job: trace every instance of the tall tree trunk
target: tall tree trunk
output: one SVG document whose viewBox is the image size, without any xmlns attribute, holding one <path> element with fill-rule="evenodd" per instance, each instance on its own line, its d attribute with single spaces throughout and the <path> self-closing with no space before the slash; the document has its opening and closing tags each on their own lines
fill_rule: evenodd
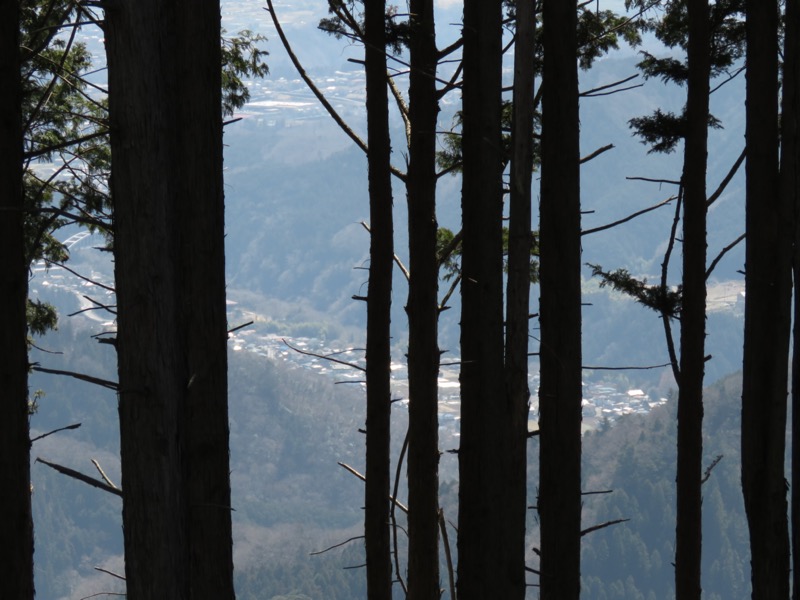
<svg viewBox="0 0 800 600">
<path fill-rule="evenodd" d="M 687 121 L 682 182 L 684 214 L 683 220 L 683 297 L 680 326 L 680 374 L 678 404 L 676 562 L 675 566 L 676 596 L 677 600 L 701 600 L 701 584 L 702 515 L 701 511 L 702 443 L 704 357 L 706 303 L 706 178 L 709 96 L 709 17 L 708 0 L 688 0 L 689 29 L 688 56 L 689 77 L 686 115 Z"/>
<path fill-rule="evenodd" d="M 796 440 L 800 434 L 800 293 L 800 197 L 800 87 L 800 10 L 798 0 L 787 0 L 785 6 L 785 19 L 781 133 L 781 195 L 793 214 L 793 237 L 794 323 L 792 358 L 792 406 L 791 439 Z M 793 599 L 800 600 L 800 444 L 792 442 L 791 493 L 791 516 L 792 578 Z"/>
<path fill-rule="evenodd" d="M 206 3 L 203 7 L 172 1 L 147 0 L 113 6 L 106 14 L 106 38 L 109 69 L 109 101 L 113 166 L 111 185 L 114 203 L 115 271 L 118 302 L 118 335 L 119 401 L 127 591 L 129 598 L 233 598 L 228 463 L 222 190 L 219 3 Z"/>
<path fill-rule="evenodd" d="M 510 482 L 504 480 L 507 469 L 504 462 L 510 459 L 505 410 L 503 315 L 501 99 L 502 4 L 500 0 L 466 0 L 464 5 L 463 94 L 462 266 L 461 359 L 461 439 L 459 451 L 458 596 L 462 600 L 511 597 L 511 571 L 503 525 Z"/>
<path fill-rule="evenodd" d="M 506 533 L 512 579 L 512 598 L 525 598 L 525 541 L 527 506 L 527 433 L 530 391 L 528 385 L 528 364 L 532 234 L 531 229 L 531 204 L 533 152 L 534 71 L 533 66 L 535 22 L 534 0 L 518 0 L 516 6 L 516 40 L 514 58 L 514 92 L 509 213 L 507 301 L 506 306 L 505 373 L 507 401 L 509 453 L 507 481 L 509 485 L 509 509 L 506 515 Z"/>
<path fill-rule="evenodd" d="M 181 149 L 174 157 L 181 186 L 176 202 L 179 229 L 176 233 L 181 267 L 179 312 L 185 367 L 188 378 L 184 402 L 185 439 L 183 453 L 190 568 L 190 592 L 193 599 L 223 600 L 234 598 L 232 543 L 227 364 L 227 336 L 224 209 L 222 140 L 220 14 L 219 2 L 196 3 L 191 0 L 177 0 L 177 10 L 180 20 L 173 30 L 179 41 L 180 92 L 181 96 L 177 118 L 178 143 Z"/>
<path fill-rule="evenodd" d="M 576 56 L 577 3 L 558 0 L 543 0 L 543 34 L 544 38 L 542 150 L 540 218 L 540 363 L 541 375 L 539 396 L 540 418 L 540 478 L 538 508 L 541 525 L 540 597 L 544 600 L 576 600 L 580 593 L 581 467 L 581 402 L 582 396 L 580 274 L 580 193 L 578 88 Z"/>
<path fill-rule="evenodd" d="M 385 1 L 365 1 L 365 45 L 368 136 L 368 162 L 371 230 L 370 239 L 370 268 L 367 304 L 367 331 L 366 364 L 367 396 L 365 514 L 365 532 L 368 600 L 391 600 L 392 572 L 390 553 L 389 511 L 390 507 L 390 319 L 393 259 L 393 233 L 388 96 L 386 81 Z"/>
<path fill-rule="evenodd" d="M 778 159 L 778 6 L 775 0 L 747 0 L 747 40 L 746 137 L 747 142 L 746 183 L 746 291 L 742 407 L 742 484 L 750 534 L 753 600 L 781 599 L 789 597 L 789 548 L 784 464 L 790 315 L 790 276 L 789 213 L 779 192 Z"/>
<path fill-rule="evenodd" d="M 23 144 L 21 108 L 21 76 L 19 38 L 20 23 L 19 4 L 18 0 L 0 0 L 0 118 L 0 262 L 0 393 L 2 397 L 3 417 L 0 422 L 0 515 L 0 597 L 24 600 L 32 600 L 34 593 L 33 558 L 33 529 L 31 511 L 29 415 L 28 410 L 28 360 L 26 342 L 27 329 L 26 323 L 27 273 L 23 228 L 22 158 Z"/>
<path fill-rule="evenodd" d="M 408 520 L 409 546 L 408 573 L 408 600 L 438 600 L 440 595 L 438 537 L 438 375 L 440 355 L 438 345 L 438 269 L 436 253 L 437 230 L 436 211 L 436 124 L 439 110 L 435 79 L 437 60 L 433 0 L 411 0 L 410 6 L 412 34 L 410 40 L 410 159 L 407 179 L 410 268 L 409 294 L 406 308 L 409 324 L 408 366 L 409 372 Z"/>
</svg>

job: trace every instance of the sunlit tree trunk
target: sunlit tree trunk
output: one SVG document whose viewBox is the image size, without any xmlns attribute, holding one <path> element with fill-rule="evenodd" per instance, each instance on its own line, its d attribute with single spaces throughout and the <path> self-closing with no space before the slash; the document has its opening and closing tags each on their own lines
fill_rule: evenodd
<svg viewBox="0 0 800 600">
<path fill-rule="evenodd" d="M 31 511 L 29 418 L 28 407 L 26 325 L 27 271 L 23 229 L 21 79 L 19 39 L 20 17 L 18 0 L 0 0 L 0 358 L 0 396 L 4 415 L 0 422 L 0 545 L 0 597 L 24 600 L 32 600 L 34 593 L 33 556 L 33 531 Z"/>
<path fill-rule="evenodd" d="M 385 1 L 365 1 L 365 48 L 367 97 L 369 190 L 371 231 L 370 236 L 370 263 L 367 314 L 366 378 L 367 382 L 365 531 L 368 600 L 391 600 L 392 575 L 389 527 L 390 499 L 390 319 L 392 280 L 393 241 L 392 197 L 390 163 L 390 148 L 385 46 Z"/>
<path fill-rule="evenodd" d="M 540 477 L 538 507 L 541 533 L 540 596 L 543 600 L 576 600 L 580 593 L 581 466 L 581 410 L 582 388 L 581 355 L 579 121 L 576 51 L 577 3 L 558 0 L 543 0 L 543 33 L 544 39 L 542 149 L 540 217 L 540 385 L 539 396 L 540 418 Z"/>
<path fill-rule="evenodd" d="M 436 213 L 436 129 L 438 106 L 435 77 L 437 61 L 433 0 L 410 0 L 412 35 L 410 41 L 410 88 L 409 92 L 411 133 L 407 182 L 410 266 L 409 294 L 406 309 L 409 325 L 408 367 L 409 371 L 408 522 L 409 544 L 408 575 L 408 600 L 438 600 L 440 591 L 438 541 L 438 372 L 439 368 L 438 327 L 438 267 L 436 253 L 437 226 Z"/>
<path fill-rule="evenodd" d="M 786 486 L 784 467 L 790 313 L 790 213 L 779 190 L 778 151 L 778 3 L 774 0 L 749 0 L 746 4 L 747 30 L 746 138 L 747 144 L 746 181 L 746 291 L 742 407 L 742 484 L 750 534 L 752 594 L 754 600 L 780 599 L 789 597 L 789 549 Z"/>
</svg>

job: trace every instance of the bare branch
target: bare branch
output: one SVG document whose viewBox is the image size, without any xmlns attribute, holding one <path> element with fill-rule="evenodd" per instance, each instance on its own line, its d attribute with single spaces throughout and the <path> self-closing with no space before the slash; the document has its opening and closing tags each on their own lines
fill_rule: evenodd
<svg viewBox="0 0 800 600">
<path fill-rule="evenodd" d="M 671 366 L 673 363 L 666 363 L 662 364 L 645 366 L 622 366 L 618 367 L 598 366 L 590 366 L 588 365 L 582 366 L 582 369 L 589 370 L 623 371 L 624 370 L 646 370 L 657 369 Z"/>
<path fill-rule="evenodd" d="M 106 380 L 92 376 L 70 371 L 51 369 L 39 366 L 38 364 L 34 363 L 30 368 L 35 371 L 49 374 L 70 376 L 76 379 L 97 385 L 111 390 L 118 391 L 120 386 L 115 382 Z"/>
<path fill-rule="evenodd" d="M 395 252 L 393 256 L 394 261 L 403 274 L 407 282 L 410 280 L 410 272 Z M 360 221 L 360 223 L 365 230 L 371 234 L 371 229 L 369 225 L 364 221 Z"/>
<path fill-rule="evenodd" d="M 61 473 L 68 476 L 88 484 L 94 487 L 108 492 L 118 496 L 122 497 L 122 491 L 115 487 L 112 487 L 101 481 L 88 476 L 70 468 L 54 463 L 45 460 L 37 457 L 36 462 L 40 462 Z"/>
<path fill-rule="evenodd" d="M 117 293 L 116 292 L 115 288 L 109 286 L 96 281 L 86 277 L 82 275 L 76 271 L 68 267 L 64 263 L 53 261 L 48 261 L 48 263 L 56 266 L 62 268 L 70 273 L 83 280 L 113 293 Z"/>
<path fill-rule="evenodd" d="M 229 335 L 234 332 L 249 326 L 253 324 L 255 322 L 253 321 L 252 320 L 237 326 L 227 331 Z"/>
<path fill-rule="evenodd" d="M 355 476 L 363 482 L 366 482 L 366 477 L 354 468 L 342 462 L 337 462 L 337 464 Z M 389 497 L 390 501 L 396 505 L 401 511 L 407 514 L 409 509 L 401 502 L 393 497 Z"/>
<path fill-rule="evenodd" d="M 68 314 L 67 316 L 71 317 L 82 313 L 94 310 L 105 310 L 114 315 L 118 314 L 114 309 L 117 305 L 106 305 L 99 302 L 86 295 L 82 295 L 83 298 L 90 302 L 94 304 L 95 306 L 88 307 Z"/>
<path fill-rule="evenodd" d="M 355 132 L 342 118 L 309 76 L 300 62 L 293 50 L 288 40 L 278 19 L 271 0 L 267 0 L 267 11 L 271 16 L 274 25 L 284 47 L 298 73 L 314 95 L 346 135 L 348 135 L 365 154 L 368 150 L 367 143 L 358 136 Z M 391 166 L 392 173 L 401 180 L 405 182 L 406 174 Z"/>
<path fill-rule="evenodd" d="M 725 455 L 717 455 L 712 461 L 705 471 L 701 479 L 701 484 L 706 483 L 710 477 L 712 470 L 717 466 L 724 456 Z"/>
<path fill-rule="evenodd" d="M 330 355 L 325 355 L 303 350 L 293 346 L 282 337 L 282 341 L 287 347 L 300 354 L 311 356 L 339 364 L 341 364 L 365 372 L 366 369 L 356 364 L 334 358 Z"/>
<path fill-rule="evenodd" d="M 69 430 L 74 430 L 79 428 L 83 424 L 79 423 L 66 426 L 51 431 L 31 439 L 30 442 L 32 444 L 35 442 L 45 438 L 51 435 L 62 431 Z"/>
<path fill-rule="evenodd" d="M 583 164 L 595 158 L 605 152 L 614 148 L 615 147 L 612 143 L 607 145 L 599 148 L 585 157 L 581 158 L 579 162 Z"/>
<path fill-rule="evenodd" d="M 123 576 L 101 567 L 95 566 L 94 569 L 100 572 L 103 572 L 123 581 L 126 581 L 126 578 Z"/>
<path fill-rule="evenodd" d="M 588 235 L 609 229 L 627 222 L 635 218 L 668 204 L 677 198 L 677 196 L 672 196 L 654 205 L 626 216 L 624 218 L 608 224 L 594 228 L 582 231 L 580 235 Z"/>
<path fill-rule="evenodd" d="M 613 525 L 623 523 L 631 520 L 626 518 L 627 519 L 617 519 L 605 522 L 585 529 L 581 531 L 581 537 L 593 532 L 600 530 Z"/>
<path fill-rule="evenodd" d="M 639 77 L 639 74 L 635 74 L 633 75 L 618 81 L 591 89 L 584 92 L 580 92 L 578 96 L 589 97 L 596 94 L 599 92 L 615 88 L 621 85 Z"/>
<path fill-rule="evenodd" d="M 746 156 L 746 147 L 745 147 L 727 174 L 713 194 L 707 199 L 707 206 L 711 206 L 721 195 L 736 173 L 741 166 Z"/>
<path fill-rule="evenodd" d="M 101 476 L 104 481 L 111 487 L 115 489 L 119 489 L 117 485 L 113 483 L 113 482 L 106 474 L 96 459 L 91 459 L 91 461 Z"/>
<path fill-rule="evenodd" d="M 446 561 L 448 573 L 448 579 L 450 590 L 450 596 L 452 600 L 456 598 L 455 576 L 449 539 L 447 532 L 443 510 L 440 506 L 439 511 L 439 524 Z"/>
<path fill-rule="evenodd" d="M 329 551 L 343 546 L 353 541 L 360 539 L 364 539 L 363 535 L 359 536 L 355 536 L 348 539 L 342 542 L 329 547 L 324 549 L 320 551 L 315 551 L 308 554 L 311 556 L 320 555 Z"/>
<path fill-rule="evenodd" d="M 706 279 L 708 279 L 714 269 L 720 261 L 724 256 L 726 254 L 747 237 L 744 232 L 735 240 L 730 244 L 724 247 L 720 252 L 713 260 L 709 266 L 706 271 Z"/>
<path fill-rule="evenodd" d="M 662 179 L 658 179 L 642 177 L 628 176 L 625 180 L 636 181 L 642 181 L 663 184 L 680 185 L 681 181 Z"/>
</svg>

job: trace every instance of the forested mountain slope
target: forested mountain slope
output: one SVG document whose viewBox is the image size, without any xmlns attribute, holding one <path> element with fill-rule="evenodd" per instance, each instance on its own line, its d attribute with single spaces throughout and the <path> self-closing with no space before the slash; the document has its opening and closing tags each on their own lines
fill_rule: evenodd
<svg viewBox="0 0 800 600">
<path fill-rule="evenodd" d="M 308 555 L 361 534 L 362 483 L 335 464 L 342 460 L 363 472 L 363 400 L 360 390 L 245 352 L 231 352 L 231 432 L 236 574 L 239 598 L 270 600 L 275 597 L 326 599 L 364 597 L 362 569 L 343 569 L 363 563 L 361 540 L 319 556 Z M 674 403 L 670 403 L 647 414 L 624 417 L 608 428 L 587 434 L 584 439 L 584 491 L 614 491 L 585 497 L 583 528 L 614 519 L 631 520 L 584 536 L 582 558 L 584 593 L 586 598 L 665 600 L 673 597 L 675 438 Z M 122 583 L 92 568 L 99 566 L 121 573 L 120 499 L 60 475 L 41 464 L 33 464 L 38 598 L 79 598 L 102 591 L 120 591 Z M 739 376 L 734 374 L 707 388 L 705 465 L 723 455 L 704 486 L 704 597 L 725 600 L 749 595 L 747 535 L 739 484 Z M 96 459 L 112 480 L 119 484 L 116 400 L 113 392 L 66 378 L 37 374 L 31 386 L 47 390 L 32 421 L 35 435 L 75 422 L 83 423 L 80 429 L 54 435 L 34 443 L 32 454 L 96 476 L 89 459 Z M 65 355 L 36 355 L 36 359 L 51 367 L 75 370 L 114 380 L 113 354 L 108 347 L 87 342 L 87 332 L 74 320 L 66 320 L 60 331 L 41 341 L 40 347 L 63 350 Z M 448 520 L 457 517 L 448 507 L 458 488 L 448 474 L 442 485 L 442 501 Z M 530 441 L 529 499 L 536 502 L 536 439 Z M 394 426 L 397 439 L 405 432 L 405 412 L 397 410 Z M 529 548 L 537 544 L 536 522 L 530 514 Z M 447 466 L 455 457 L 446 453 L 442 459 L 443 472 L 454 473 Z M 401 440 L 395 439 L 395 458 Z"/>
</svg>

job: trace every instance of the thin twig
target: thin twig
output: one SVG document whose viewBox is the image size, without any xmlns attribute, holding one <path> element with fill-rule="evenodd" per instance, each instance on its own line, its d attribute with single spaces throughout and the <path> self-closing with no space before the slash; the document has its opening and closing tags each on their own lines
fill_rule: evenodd
<svg viewBox="0 0 800 600">
<path fill-rule="evenodd" d="M 663 184 L 680 185 L 681 181 L 662 179 L 658 179 L 642 177 L 628 176 L 625 180 L 636 181 L 642 181 Z"/>
<path fill-rule="evenodd" d="M 346 366 L 365 372 L 366 369 L 356 364 L 334 358 L 329 355 L 323 355 L 321 354 L 303 350 L 293 346 L 282 337 L 282 341 L 287 347 L 300 354 L 311 356 Z"/>
<path fill-rule="evenodd" d="M 672 363 L 666 363 L 662 364 L 645 366 L 623 366 L 617 367 L 599 366 L 595 366 L 585 365 L 580 368 L 587 370 L 602 370 L 611 371 L 634 370 L 648 370 L 662 368 L 671 366 Z"/>
<path fill-rule="evenodd" d="M 354 468 L 342 462 L 337 462 L 337 464 L 355 476 L 363 482 L 366 482 L 366 477 Z M 408 509 L 404 504 L 393 497 L 390 497 L 391 502 L 397 505 L 400 510 L 407 514 L 408 513 Z"/>
<path fill-rule="evenodd" d="M 701 479 L 701 484 L 706 483 L 710 477 L 712 471 L 719 463 L 722 459 L 724 455 L 717 455 L 710 464 L 705 471 L 703 476 Z"/>
<path fill-rule="evenodd" d="M 82 275 L 76 271 L 68 267 L 63 263 L 55 261 L 47 261 L 48 263 L 64 269 L 65 270 L 79 278 L 87 282 L 102 288 L 113 293 L 117 293 L 116 292 L 115 288 L 109 286 L 96 281 L 86 277 Z"/>
<path fill-rule="evenodd" d="M 710 206 L 718 199 L 743 163 L 746 156 L 746 147 L 745 147 L 727 174 L 713 194 L 707 199 L 707 206 Z"/>
<path fill-rule="evenodd" d="M 625 223 L 635 218 L 668 204 L 677 198 L 677 196 L 672 196 L 654 205 L 626 216 L 624 218 L 608 224 L 590 229 L 585 230 L 581 232 L 581 236 L 591 234 L 606 230 Z"/>
<path fill-rule="evenodd" d="M 315 551 L 310 553 L 309 555 L 312 556 L 320 555 L 329 551 L 343 546 L 353 541 L 360 539 L 364 539 L 365 536 L 361 535 L 362 536 L 355 536 L 348 539 L 342 542 L 329 547 L 324 549 L 320 551 Z"/>
<path fill-rule="evenodd" d="M 123 576 L 101 567 L 95 566 L 94 569 L 100 572 L 103 572 L 123 581 L 126 581 L 126 578 Z"/>
<path fill-rule="evenodd" d="M 591 96 L 597 93 L 611 88 L 615 88 L 622 84 L 626 83 L 630 81 L 639 77 L 639 74 L 636 74 L 609 84 L 604 85 L 588 90 L 584 92 L 580 92 L 579 95 L 584 97 Z"/>
<path fill-rule="evenodd" d="M 393 259 L 396 264 L 403 274 L 407 282 L 410 281 L 410 273 L 408 269 L 396 253 L 393 254 Z M 364 221 L 360 221 L 360 223 L 367 232 L 371 234 L 371 229 L 369 225 Z"/>
<path fill-rule="evenodd" d="M 298 73 L 314 95 L 346 135 L 348 135 L 365 154 L 368 150 L 367 143 L 356 134 L 355 132 L 344 120 L 325 97 L 308 75 L 294 52 L 278 19 L 271 0 L 267 0 L 267 6 L 266 10 L 270 13 L 272 20 L 281 41 Z M 391 166 L 392 173 L 404 182 L 406 178 L 406 174 Z"/>
<path fill-rule="evenodd" d="M 237 326 L 227 331 L 228 336 L 229 335 L 234 332 L 251 325 L 255 322 L 253 321 L 252 320 Z"/>
<path fill-rule="evenodd" d="M 450 589 L 450 594 L 451 600 L 456 600 L 456 591 L 454 567 L 451 554 L 451 550 L 444 517 L 443 509 L 440 506 L 439 511 L 439 524 L 442 537 L 442 542 L 445 554 L 448 573 L 448 578 Z"/>
<path fill-rule="evenodd" d="M 103 479 L 107 484 L 115 489 L 119 489 L 117 485 L 113 483 L 113 482 L 106 474 L 96 459 L 91 459 L 91 461 Z"/>
<path fill-rule="evenodd" d="M 406 584 L 403 578 L 400 566 L 397 530 L 399 528 L 396 517 L 396 504 L 392 502 L 390 510 L 390 519 L 392 527 L 395 565 L 395 570 L 397 578 L 405 594 L 407 595 L 407 589 Z M 398 497 L 400 480 L 402 470 L 402 465 L 408 448 L 409 440 L 408 430 L 406 433 L 396 469 L 393 493 L 394 498 Z"/>
<path fill-rule="evenodd" d="M 631 520 L 627 518 L 625 519 L 617 519 L 605 522 L 585 529 L 580 532 L 581 537 L 588 534 L 605 528 L 613 525 L 623 523 Z"/>
<path fill-rule="evenodd" d="M 51 435 L 62 431 L 69 430 L 74 430 L 79 428 L 83 424 L 79 423 L 66 426 L 51 431 L 31 439 L 30 442 L 31 444 L 35 442 L 45 438 Z"/>
<path fill-rule="evenodd" d="M 612 143 L 607 145 L 599 148 L 585 157 L 581 158 L 579 161 L 580 165 L 590 161 L 605 152 L 614 148 L 615 147 Z"/>
<path fill-rule="evenodd" d="M 735 240 L 730 244 L 724 247 L 713 260 L 706 271 L 705 275 L 706 279 L 708 279 L 716 266 L 724 256 L 726 254 L 747 237 L 744 232 Z"/>
</svg>

